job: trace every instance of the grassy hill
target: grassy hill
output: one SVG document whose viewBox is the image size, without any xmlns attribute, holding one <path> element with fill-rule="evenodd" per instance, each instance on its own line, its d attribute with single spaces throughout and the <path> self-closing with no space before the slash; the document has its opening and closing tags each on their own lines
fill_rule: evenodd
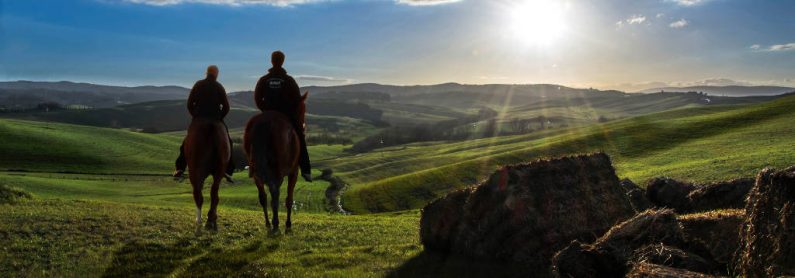
<svg viewBox="0 0 795 278">
<path fill-rule="evenodd" d="M 455 143 L 437 142 L 407 145 L 383 149 L 353 157 L 342 158 L 328 162 L 339 174 L 354 186 L 344 194 L 344 207 L 355 212 L 376 212 L 417 208 L 450 190 L 473 184 L 490 173 L 499 165 L 514 163 L 552 156 L 581 152 L 605 151 L 612 156 L 619 175 L 640 182 L 655 176 L 665 175 L 696 182 L 705 182 L 752 175 L 761 168 L 769 165 L 779 167 L 795 164 L 795 150 L 791 147 L 795 136 L 795 126 L 790 123 L 795 116 L 795 96 L 788 96 L 771 102 L 748 106 L 712 106 L 682 109 L 646 115 L 587 127 L 545 131 L 527 135 L 498 137 Z"/>
<path fill-rule="evenodd" d="M 177 157 L 181 141 L 184 135 L 180 133 L 152 134 L 116 129 L 57 123 L 4 119 L 0 120 L 0 170 L 14 170 L 46 172 L 66 172 L 100 174 L 145 174 L 168 175 L 173 169 L 173 161 Z M 309 147 L 313 160 L 319 161 L 338 156 L 343 147 L 339 145 L 318 145 Z M 242 136 L 241 131 L 232 135 Z"/>
<path fill-rule="evenodd" d="M 429 142 L 390 147 L 359 155 L 342 155 L 340 146 L 312 146 L 310 151 L 318 164 L 330 166 L 354 186 L 343 195 L 345 207 L 361 213 L 410 209 L 406 211 L 360 215 L 327 214 L 322 207 L 325 182 L 299 183 L 296 189 L 297 212 L 293 216 L 294 230 L 291 234 L 269 235 L 264 229 L 255 191 L 245 172 L 236 174 L 239 185 L 222 185 L 219 233 L 195 232 L 190 187 L 186 182 L 175 182 L 167 177 L 181 137 L 177 134 L 145 134 L 116 129 L 0 119 L 0 169 L 18 169 L 30 172 L 0 172 L 0 184 L 31 193 L 34 199 L 0 207 L 0 237 L 5 251 L 0 253 L 0 276 L 108 276 L 148 274 L 158 276 L 328 276 L 335 277 L 433 274 L 458 275 L 516 275 L 504 266 L 453 258 L 448 260 L 423 252 L 418 236 L 419 206 L 449 190 L 477 182 L 501 164 L 525 161 L 547 156 L 601 150 L 611 153 L 619 175 L 639 181 L 659 174 L 700 182 L 750 175 L 765 165 L 780 167 L 795 164 L 795 128 L 791 124 L 795 111 L 795 95 L 774 101 L 751 106 L 711 106 L 681 109 L 577 128 L 543 130 L 528 135 L 495 137 L 461 142 Z"/>
</svg>

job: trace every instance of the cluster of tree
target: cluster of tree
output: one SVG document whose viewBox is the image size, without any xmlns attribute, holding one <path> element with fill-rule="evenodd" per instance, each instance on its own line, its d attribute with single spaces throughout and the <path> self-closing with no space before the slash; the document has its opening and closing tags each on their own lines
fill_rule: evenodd
<svg viewBox="0 0 795 278">
<path fill-rule="evenodd" d="M 364 152 L 383 147 L 418 142 L 446 140 L 462 140 L 474 137 L 488 137 L 496 135 L 498 129 L 497 122 L 494 118 L 498 113 L 491 109 L 487 108 L 483 108 L 475 115 L 443 121 L 428 125 L 398 126 L 387 128 L 376 134 L 368 137 L 354 144 L 349 150 L 353 152 Z M 478 129 L 472 124 L 486 120 L 486 125 L 482 130 L 482 134 L 479 136 L 472 134 Z"/>
<path fill-rule="evenodd" d="M 342 137 L 323 132 L 319 134 L 311 134 L 307 135 L 307 145 L 337 145 L 339 144 L 344 145 L 349 145 L 353 143 L 352 139 L 348 137 Z"/>
<path fill-rule="evenodd" d="M 514 118 L 508 121 L 510 127 L 513 134 L 522 134 L 532 132 L 538 129 L 546 129 L 550 120 L 546 117 L 544 115 L 526 119 L 520 118 Z"/>
<path fill-rule="evenodd" d="M 378 101 L 389 102 L 391 99 L 390 95 L 385 93 L 364 91 L 356 92 L 340 91 L 342 92 L 331 91 L 311 96 L 315 99 L 330 99 L 341 100 L 351 102 L 374 101 Z"/>
<path fill-rule="evenodd" d="M 364 103 L 352 103 L 329 99 L 313 99 L 307 102 L 307 111 L 311 111 L 312 114 L 319 115 L 341 116 L 362 119 L 366 120 L 376 125 L 384 125 L 382 119 L 383 111 L 375 109 Z"/>
<path fill-rule="evenodd" d="M 60 103 L 54 102 L 41 102 L 34 106 L 21 108 L 20 107 L 8 108 L 4 106 L 0 106 L 0 112 L 12 112 L 16 113 L 33 112 L 46 112 L 60 110 L 70 109 L 70 107 L 61 105 Z"/>
</svg>

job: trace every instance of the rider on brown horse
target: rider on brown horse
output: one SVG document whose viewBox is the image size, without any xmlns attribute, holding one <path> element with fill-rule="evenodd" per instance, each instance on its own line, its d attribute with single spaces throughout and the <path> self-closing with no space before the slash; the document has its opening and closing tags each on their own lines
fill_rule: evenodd
<svg viewBox="0 0 795 278">
<path fill-rule="evenodd" d="M 302 177 L 306 180 L 311 182 L 311 168 L 306 144 L 304 128 L 303 124 L 299 123 L 298 115 L 298 111 L 302 98 L 298 84 L 286 71 L 282 66 L 286 56 L 280 51 L 276 51 L 272 53 L 271 60 L 273 67 L 268 70 L 268 74 L 260 78 L 255 87 L 255 99 L 257 107 L 262 111 L 273 110 L 280 112 L 286 115 L 289 119 L 300 140 L 301 150 L 299 161 Z"/>
<path fill-rule="evenodd" d="M 200 117 L 218 119 L 223 123 L 223 119 L 228 113 L 230 108 L 224 87 L 217 81 L 219 70 L 217 66 L 213 65 L 207 67 L 206 78 L 196 82 L 191 91 L 187 103 L 187 107 L 189 112 L 194 119 Z M 184 141 L 180 149 L 180 154 L 175 162 L 176 170 L 172 176 L 179 178 L 183 177 L 187 165 L 184 152 Z M 233 182 L 231 176 L 234 171 L 234 165 L 230 156 L 225 178 L 229 182 Z M 229 140 L 231 149 L 232 142 L 230 136 Z M 226 130 L 228 137 L 228 126 Z"/>
</svg>

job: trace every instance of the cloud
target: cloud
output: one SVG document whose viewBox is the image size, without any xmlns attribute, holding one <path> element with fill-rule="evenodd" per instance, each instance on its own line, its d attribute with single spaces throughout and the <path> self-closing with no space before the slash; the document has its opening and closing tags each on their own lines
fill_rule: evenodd
<svg viewBox="0 0 795 278">
<path fill-rule="evenodd" d="M 708 0 L 667 0 L 667 2 L 673 2 L 681 6 L 694 6 L 702 4 L 708 2 Z"/>
<path fill-rule="evenodd" d="M 751 50 L 755 51 L 774 52 L 795 51 L 795 42 L 791 42 L 793 43 L 780 44 L 772 45 L 768 47 L 764 47 L 758 44 L 754 44 L 749 47 Z"/>
<path fill-rule="evenodd" d="M 306 4 L 322 2 L 327 2 L 330 0 L 121 0 L 124 2 L 157 6 L 164 6 L 184 4 L 193 4 L 191 3 L 200 4 L 225 5 L 230 6 L 253 5 L 268 5 L 272 6 L 285 7 L 302 4 Z"/>
<path fill-rule="evenodd" d="M 690 82 L 679 83 L 678 86 L 750 86 L 755 84 L 747 81 L 739 81 L 731 79 L 725 78 L 712 78 L 698 81 Z"/>
<path fill-rule="evenodd" d="M 795 42 L 791 43 L 774 45 L 773 45 L 769 47 L 768 51 L 790 51 L 795 50 Z"/>
<path fill-rule="evenodd" d="M 677 29 L 686 27 L 689 23 L 686 19 L 680 19 L 669 24 L 669 27 Z"/>
<path fill-rule="evenodd" d="M 461 0 L 397 0 L 395 1 L 399 4 L 403 4 L 413 6 L 426 6 L 433 5 L 446 4 L 458 2 L 463 1 Z"/>
<path fill-rule="evenodd" d="M 311 83 L 350 83 L 354 81 L 350 79 L 345 79 L 325 76 L 305 75 L 299 75 L 295 77 L 298 81 L 303 81 Z"/>
<path fill-rule="evenodd" d="M 642 15 L 634 15 L 629 18 L 625 20 L 627 24 L 640 24 L 646 21 L 646 17 Z"/>
<path fill-rule="evenodd" d="M 663 17 L 665 14 L 661 13 L 657 13 L 656 15 L 656 19 L 657 17 L 658 19 Z"/>
</svg>

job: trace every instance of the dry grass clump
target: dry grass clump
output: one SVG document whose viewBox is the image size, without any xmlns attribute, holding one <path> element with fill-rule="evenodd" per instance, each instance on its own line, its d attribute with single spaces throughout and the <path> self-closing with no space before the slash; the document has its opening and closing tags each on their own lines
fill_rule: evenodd
<svg viewBox="0 0 795 278">
<path fill-rule="evenodd" d="M 673 209 L 678 213 L 686 213 L 690 211 L 691 207 L 690 201 L 688 198 L 688 194 L 697 188 L 694 184 L 679 181 L 666 177 L 657 177 L 648 181 L 646 189 L 646 195 L 649 201 L 658 207 L 661 207 Z"/>
<path fill-rule="evenodd" d="M 769 168 L 762 170 L 757 176 L 756 183 L 749 194 L 745 210 L 746 217 L 740 230 L 740 248 L 738 254 L 738 267 L 741 275 L 748 277 L 767 277 L 790 276 L 795 275 L 795 167 L 791 167 L 783 171 L 779 171 Z"/>
<path fill-rule="evenodd" d="M 682 246 L 685 242 L 684 234 L 673 210 L 667 209 L 660 210 L 647 210 L 613 227 L 606 233 L 592 244 L 585 245 L 578 242 L 573 242 L 556 254 L 553 260 L 553 271 L 561 277 L 621 277 L 625 275 L 635 256 L 635 251 L 647 245 L 662 244 L 672 246 Z"/>
<path fill-rule="evenodd" d="M 698 187 L 686 196 L 689 201 L 690 211 L 707 211 L 719 209 L 735 208 L 739 209 L 745 207 L 745 200 L 748 193 L 754 184 L 754 179 L 750 178 L 742 178 L 714 183 Z"/>
<path fill-rule="evenodd" d="M 726 209 L 678 216 L 686 238 L 690 245 L 695 246 L 699 246 L 708 252 L 712 258 L 719 264 L 718 269 L 731 269 L 733 257 L 739 246 L 739 232 L 741 224 L 744 219 L 744 211 L 739 209 Z"/>
<path fill-rule="evenodd" d="M 638 263 L 632 267 L 632 268 L 626 276 L 628 278 L 704 278 L 719 277 L 717 276 L 712 276 L 701 273 L 684 270 L 656 264 L 646 263 Z"/>
</svg>

